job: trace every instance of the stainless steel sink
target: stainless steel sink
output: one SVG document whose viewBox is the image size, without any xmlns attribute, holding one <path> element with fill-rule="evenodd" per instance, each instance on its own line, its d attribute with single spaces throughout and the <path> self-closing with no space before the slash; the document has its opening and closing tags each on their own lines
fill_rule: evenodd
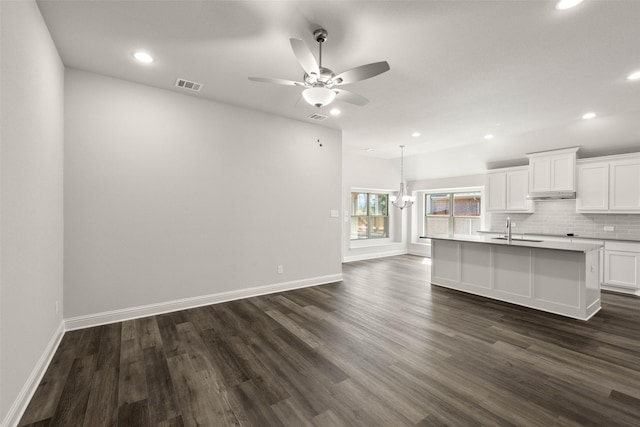
<svg viewBox="0 0 640 427">
<path fill-rule="evenodd" d="M 542 242 L 542 240 L 537 240 L 518 238 L 512 238 L 512 243 L 513 241 L 520 242 Z M 507 237 L 496 237 L 492 239 L 503 240 L 507 240 Z"/>
</svg>

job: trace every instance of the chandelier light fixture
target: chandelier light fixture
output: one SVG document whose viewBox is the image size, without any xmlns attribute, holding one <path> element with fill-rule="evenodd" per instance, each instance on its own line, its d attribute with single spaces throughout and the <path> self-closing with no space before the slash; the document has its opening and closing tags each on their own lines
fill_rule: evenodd
<svg viewBox="0 0 640 427">
<path fill-rule="evenodd" d="M 400 209 L 401 210 L 408 207 L 412 206 L 415 200 L 415 197 L 409 195 L 407 187 L 404 180 L 403 161 L 404 145 L 400 145 L 401 151 L 401 176 L 400 189 L 395 196 L 391 196 L 392 205 Z"/>
</svg>

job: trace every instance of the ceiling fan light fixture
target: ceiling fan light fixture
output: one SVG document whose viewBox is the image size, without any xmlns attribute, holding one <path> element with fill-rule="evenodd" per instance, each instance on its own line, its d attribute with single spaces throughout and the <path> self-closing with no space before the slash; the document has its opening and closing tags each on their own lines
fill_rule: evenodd
<svg viewBox="0 0 640 427">
<path fill-rule="evenodd" d="M 336 93 L 332 90 L 328 88 L 324 87 L 312 87 L 304 90 L 302 94 L 306 102 L 318 108 L 328 105 L 335 99 Z"/>
</svg>

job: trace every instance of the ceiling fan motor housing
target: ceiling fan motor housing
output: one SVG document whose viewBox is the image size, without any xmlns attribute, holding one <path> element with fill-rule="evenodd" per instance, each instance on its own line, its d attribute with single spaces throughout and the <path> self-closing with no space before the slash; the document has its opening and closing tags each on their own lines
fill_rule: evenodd
<svg viewBox="0 0 640 427">
<path fill-rule="evenodd" d="M 332 70 L 324 67 L 319 67 L 320 74 L 319 76 L 311 75 L 305 73 L 304 77 L 304 81 L 308 84 L 314 86 L 318 85 L 332 87 L 334 82 L 332 80 L 335 75 Z"/>
<path fill-rule="evenodd" d="M 318 29 L 313 32 L 315 39 L 318 43 L 322 43 L 326 41 L 328 36 L 328 34 L 327 30 L 323 29 Z"/>
</svg>

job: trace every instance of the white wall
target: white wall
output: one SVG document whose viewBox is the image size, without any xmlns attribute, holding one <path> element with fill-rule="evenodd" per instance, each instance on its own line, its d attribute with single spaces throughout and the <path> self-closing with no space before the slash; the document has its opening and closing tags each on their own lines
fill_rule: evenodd
<svg viewBox="0 0 640 427">
<path fill-rule="evenodd" d="M 406 226 L 407 210 L 401 211 L 391 206 L 389 211 L 391 235 L 390 239 L 355 242 L 350 241 L 350 195 L 352 190 L 370 190 L 387 191 L 393 194 L 399 190 L 400 178 L 400 164 L 398 159 L 388 160 L 343 153 L 343 200 L 344 212 L 342 212 L 343 226 L 343 261 L 350 261 L 402 254 L 406 252 Z"/>
<path fill-rule="evenodd" d="M 1 1 L 0 5 L 1 25 L 1 126 L 0 153 L 1 189 L 0 229 L 1 233 L 0 286 L 0 419 L 8 423 L 11 415 L 18 416 L 14 405 L 25 388 L 41 358 L 55 343 L 62 320 L 62 306 L 56 315 L 55 302 L 63 303 L 63 66 L 35 2 L 30 1 L 12 2 Z"/>
<path fill-rule="evenodd" d="M 430 240 L 420 240 L 419 237 L 422 233 L 424 213 L 424 196 L 425 192 L 434 190 L 449 189 L 476 188 L 485 186 L 486 174 L 478 174 L 474 175 L 423 180 L 408 182 L 412 190 L 417 193 L 417 200 L 411 211 L 408 223 L 408 253 L 418 255 L 430 257 Z M 482 211 L 484 212 L 483 227 L 488 226 L 490 220 L 487 216 L 483 206 Z"/>
<path fill-rule="evenodd" d="M 287 282 L 313 281 L 341 273 L 340 247 L 341 220 L 330 216 L 331 210 L 341 210 L 341 133 L 335 130 L 208 101 L 193 97 L 67 68 L 65 88 L 65 317 L 69 318 L 146 305 Z M 277 275 L 277 265 L 284 265 L 284 274 Z"/>
</svg>

